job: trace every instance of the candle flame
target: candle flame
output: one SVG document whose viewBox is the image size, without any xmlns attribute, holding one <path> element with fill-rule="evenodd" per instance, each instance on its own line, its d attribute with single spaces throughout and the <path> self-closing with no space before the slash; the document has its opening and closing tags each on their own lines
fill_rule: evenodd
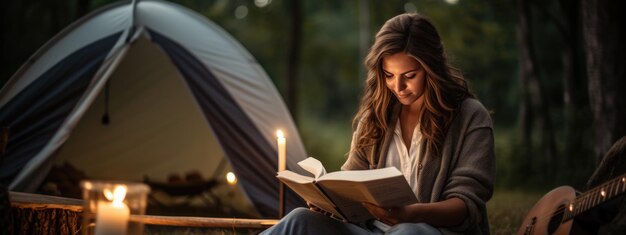
<svg viewBox="0 0 626 235">
<path fill-rule="evenodd" d="M 84 188 L 87 190 L 91 190 L 93 187 L 92 183 L 87 181 L 87 182 L 84 183 Z"/>
<path fill-rule="evenodd" d="M 123 201 L 125 197 L 127 190 L 126 186 L 118 185 L 114 188 L 114 191 L 112 192 L 108 189 L 104 189 L 103 192 L 107 200 L 112 201 L 113 206 L 118 207 L 122 207 L 124 206 Z"/>
<path fill-rule="evenodd" d="M 281 130 L 277 130 L 276 134 L 278 138 L 284 138 L 284 135 L 282 131 Z"/>
<path fill-rule="evenodd" d="M 236 175 L 232 172 L 228 172 L 226 175 L 227 182 L 231 185 L 235 184 L 237 181 Z"/>
</svg>

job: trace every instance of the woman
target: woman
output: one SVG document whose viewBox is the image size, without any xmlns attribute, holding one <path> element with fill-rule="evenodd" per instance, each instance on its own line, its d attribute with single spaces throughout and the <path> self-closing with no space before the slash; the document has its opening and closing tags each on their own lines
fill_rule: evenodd
<svg viewBox="0 0 626 235">
<path fill-rule="evenodd" d="M 495 172 L 492 125 L 489 114 L 479 101 L 470 93 L 466 82 L 458 70 L 448 64 L 440 37 L 430 21 L 419 14 L 402 14 L 387 21 L 378 32 L 364 64 L 369 71 L 359 109 L 353 121 L 355 129 L 348 158 L 341 170 L 356 170 L 371 169 L 394 166 L 401 171 L 416 195 L 419 203 L 396 208 L 383 208 L 370 204 L 364 204 L 373 216 L 393 227 L 385 234 L 489 234 L 485 203 L 492 197 Z M 383 234 L 380 229 L 340 222 L 314 211 L 301 208 L 293 211 L 278 224 L 263 233 L 269 234 Z"/>
</svg>

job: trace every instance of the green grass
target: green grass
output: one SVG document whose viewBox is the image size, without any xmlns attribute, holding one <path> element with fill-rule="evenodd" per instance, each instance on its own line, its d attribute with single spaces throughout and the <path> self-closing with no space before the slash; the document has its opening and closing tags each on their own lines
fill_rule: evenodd
<svg viewBox="0 0 626 235">
<path fill-rule="evenodd" d="M 535 192 L 525 191 L 496 189 L 494 195 L 487 205 L 487 210 L 490 223 L 491 234 L 495 235 L 504 234 L 515 234 L 520 226 L 522 221 L 528 212 L 544 193 L 542 192 Z"/>
</svg>

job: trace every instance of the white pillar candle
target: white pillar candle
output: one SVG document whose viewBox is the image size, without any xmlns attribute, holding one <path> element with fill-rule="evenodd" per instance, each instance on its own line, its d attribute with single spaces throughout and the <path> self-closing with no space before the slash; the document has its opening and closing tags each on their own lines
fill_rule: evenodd
<svg viewBox="0 0 626 235">
<path fill-rule="evenodd" d="M 126 188 L 123 186 L 117 186 L 112 194 L 106 189 L 104 193 L 108 200 L 112 200 L 112 202 L 100 200 L 97 205 L 96 226 L 94 231 L 95 235 L 115 235 L 126 234 L 127 230 L 130 211 L 127 205 L 123 202 L 126 192 Z"/>
<path fill-rule="evenodd" d="M 286 139 L 284 136 L 283 132 L 279 129 L 276 134 L 277 134 L 278 154 L 278 172 L 286 170 Z"/>
</svg>

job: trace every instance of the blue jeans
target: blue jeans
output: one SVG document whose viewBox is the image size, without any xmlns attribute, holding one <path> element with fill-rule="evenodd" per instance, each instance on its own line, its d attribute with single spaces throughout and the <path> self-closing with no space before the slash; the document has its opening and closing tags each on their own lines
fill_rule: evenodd
<svg viewBox="0 0 626 235">
<path fill-rule="evenodd" d="M 406 234 L 421 235 L 441 235 L 441 232 L 429 224 L 423 223 L 403 223 L 392 226 L 390 230 L 385 233 L 377 229 L 370 230 L 366 228 L 350 223 L 344 223 L 317 212 L 304 208 L 296 208 L 287 215 L 277 224 L 260 233 L 263 235 L 280 234 L 295 234 L 299 235 L 312 234 L 335 234 L 370 235 L 379 234 L 402 235 Z"/>
</svg>

